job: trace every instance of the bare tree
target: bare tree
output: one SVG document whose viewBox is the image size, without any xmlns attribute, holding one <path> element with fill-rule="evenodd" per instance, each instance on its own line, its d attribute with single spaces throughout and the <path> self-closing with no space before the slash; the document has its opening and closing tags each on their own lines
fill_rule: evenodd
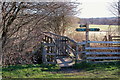
<svg viewBox="0 0 120 80">
<path fill-rule="evenodd" d="M 118 4 L 118 25 L 120 25 L 120 0 L 119 0 L 117 4 Z"/>
<path fill-rule="evenodd" d="M 51 3 L 45 2 L 38 3 L 34 2 L 3 2 L 2 5 L 2 24 L 0 27 L 1 31 L 0 33 L 2 34 L 1 37 L 1 44 L 2 42 L 1 48 L 3 55 L 3 63 L 6 64 L 16 64 L 31 63 L 31 61 L 30 60 L 32 55 L 28 53 L 32 51 L 34 46 L 39 45 L 42 38 L 41 32 L 47 31 L 51 31 L 61 35 L 63 34 L 65 30 L 65 26 L 67 26 L 70 21 L 70 17 L 68 20 L 68 16 L 74 15 L 75 11 L 75 9 L 77 6 L 77 4 L 73 3 L 61 3 L 49 2 Z"/>
<path fill-rule="evenodd" d="M 72 26 L 68 24 L 73 23 L 71 22 L 73 18 L 71 17 L 76 14 L 75 8 L 77 8 L 78 4 L 74 3 L 56 3 L 61 6 L 61 7 L 55 10 L 53 15 L 50 17 L 52 17 L 52 21 L 51 19 L 48 25 L 51 25 L 52 31 L 57 34 L 62 35 L 64 35 L 65 29 L 67 26 Z M 54 24 L 51 24 L 52 23 Z"/>
<path fill-rule="evenodd" d="M 117 17 L 118 17 L 118 33 L 120 30 L 120 0 L 116 1 L 118 2 L 114 2 L 111 6 L 112 6 L 111 12 Z M 119 32 L 119 34 L 120 34 L 120 33 Z"/>
<path fill-rule="evenodd" d="M 3 56 L 4 57 L 4 55 L 3 55 L 2 54 L 4 50 L 4 47 L 8 37 L 8 34 L 10 26 L 16 18 L 18 13 L 19 13 L 19 12 L 21 8 L 22 2 L 18 3 L 14 2 L 12 3 L 8 2 L 10 3 L 6 2 L 4 2 L 0 5 L 2 5 L 1 13 L 2 17 L 2 21 L 0 23 L 1 23 L 0 30 L 1 30 L 0 33 L 1 34 L 0 39 L 1 46 L 0 44 L 0 46 L 1 50 L 0 48 L 1 58 Z"/>
</svg>

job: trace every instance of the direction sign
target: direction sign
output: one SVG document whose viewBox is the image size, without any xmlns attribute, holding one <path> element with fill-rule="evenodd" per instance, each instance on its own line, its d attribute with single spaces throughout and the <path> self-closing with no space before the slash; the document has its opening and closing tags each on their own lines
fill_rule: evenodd
<svg viewBox="0 0 120 80">
<path fill-rule="evenodd" d="M 78 27 L 86 27 L 88 25 L 81 25 Z"/>
<path fill-rule="evenodd" d="M 98 28 L 90 28 L 87 30 L 92 31 L 100 31 L 100 29 Z M 86 31 L 86 28 L 77 28 L 76 31 Z"/>
</svg>

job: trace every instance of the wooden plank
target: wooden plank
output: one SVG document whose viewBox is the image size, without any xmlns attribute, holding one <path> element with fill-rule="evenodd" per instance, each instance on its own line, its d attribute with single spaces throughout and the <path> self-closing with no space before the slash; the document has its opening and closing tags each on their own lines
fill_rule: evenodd
<svg viewBox="0 0 120 80">
<path fill-rule="evenodd" d="M 113 37 L 116 38 L 120 38 L 120 36 L 111 36 L 113 39 Z"/>
<path fill-rule="evenodd" d="M 120 44 L 120 41 L 88 41 L 88 43 L 115 43 Z"/>
<path fill-rule="evenodd" d="M 117 60 L 108 60 L 110 61 L 106 60 L 108 61 L 93 61 L 96 63 L 105 63 L 112 62 L 116 62 L 120 61 L 120 60 L 115 61 Z"/>
<path fill-rule="evenodd" d="M 88 43 L 103 43 L 110 44 L 111 43 L 120 44 L 120 41 L 88 41 Z M 85 42 L 78 42 L 77 45 L 85 45 L 87 43 Z"/>
<path fill-rule="evenodd" d="M 101 55 L 114 54 L 119 54 L 120 56 L 120 52 L 86 52 L 86 55 Z"/>
<path fill-rule="evenodd" d="M 99 49 L 101 50 L 106 49 L 114 49 L 119 50 L 120 48 L 120 47 L 85 47 L 86 50 L 90 50 Z"/>
<path fill-rule="evenodd" d="M 111 39 L 114 40 L 120 41 L 120 39 Z"/>
<path fill-rule="evenodd" d="M 43 32 L 45 36 L 46 35 L 50 37 L 51 35 L 59 38 L 63 38 L 70 41 L 71 42 L 75 44 L 77 43 L 77 42 L 65 36 L 61 36 L 50 32 Z M 56 38 L 52 37 L 50 38 L 54 39 Z"/>
<path fill-rule="evenodd" d="M 67 37 L 66 38 L 66 39 L 75 44 L 77 44 L 77 42 Z"/>
<path fill-rule="evenodd" d="M 72 61 L 74 60 L 68 57 L 63 57 L 65 58 L 62 57 L 57 59 L 57 64 L 61 67 L 68 67 L 73 66 L 74 63 L 75 65 L 75 61 Z"/>
<path fill-rule="evenodd" d="M 71 51 L 72 49 L 72 53 L 73 52 L 77 51 L 74 49 L 69 45 L 67 45 L 67 49 L 68 47 Z"/>
<path fill-rule="evenodd" d="M 120 44 L 112 44 L 109 46 L 116 47 L 120 47 Z"/>
<path fill-rule="evenodd" d="M 104 59 L 105 61 L 105 59 L 109 60 L 120 59 L 120 57 L 87 57 L 86 59 L 92 60 L 95 59 Z"/>
<path fill-rule="evenodd" d="M 85 42 L 78 42 L 77 45 L 85 45 L 87 43 Z"/>
<path fill-rule="evenodd" d="M 120 45 L 120 43 L 116 44 L 117 43 L 114 43 L 110 45 Z"/>
</svg>

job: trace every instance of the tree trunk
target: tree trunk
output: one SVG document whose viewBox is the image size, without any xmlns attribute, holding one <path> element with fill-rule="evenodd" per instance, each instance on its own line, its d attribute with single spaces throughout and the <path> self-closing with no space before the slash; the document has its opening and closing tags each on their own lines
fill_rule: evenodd
<svg viewBox="0 0 120 80">
<path fill-rule="evenodd" d="M 1 24 L 0 26 L 0 65 L 2 65 L 2 26 Z M 0 15 L 0 25 L 1 23 L 2 22 L 2 18 L 1 20 L 2 16 L 1 14 Z M 2 12 L 1 8 L 2 6 L 0 3 L 0 13 L 1 13 Z"/>
<path fill-rule="evenodd" d="M 120 36 L 120 0 L 119 0 L 118 5 L 118 30 Z"/>
</svg>

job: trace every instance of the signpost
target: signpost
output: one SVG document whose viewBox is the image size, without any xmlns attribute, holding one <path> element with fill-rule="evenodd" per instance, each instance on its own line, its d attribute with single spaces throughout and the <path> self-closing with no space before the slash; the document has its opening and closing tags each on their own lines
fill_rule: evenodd
<svg viewBox="0 0 120 80">
<path fill-rule="evenodd" d="M 86 46 L 90 46 L 88 45 L 89 35 L 89 26 L 90 25 L 86 24 Z"/>
<path fill-rule="evenodd" d="M 86 25 L 82 25 L 78 26 L 81 28 L 77 28 L 76 31 L 81 32 L 82 31 L 86 31 L 86 46 L 88 46 L 88 43 L 87 43 L 89 39 L 89 31 L 100 31 L 100 29 L 98 28 L 89 28 L 89 25 L 87 23 Z"/>
</svg>

